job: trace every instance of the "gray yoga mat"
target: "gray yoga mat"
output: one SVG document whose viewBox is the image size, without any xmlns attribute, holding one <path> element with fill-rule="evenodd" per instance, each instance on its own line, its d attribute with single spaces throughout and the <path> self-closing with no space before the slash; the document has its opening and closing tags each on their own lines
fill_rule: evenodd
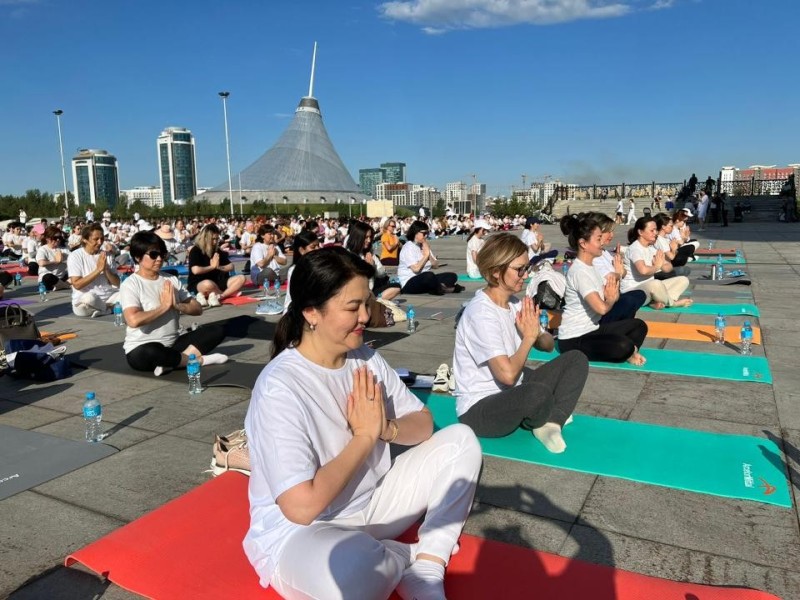
<svg viewBox="0 0 800 600">
<path fill-rule="evenodd" d="M 91 443 L 74 441 L 36 432 L 0 425 L 0 500 L 24 491 L 118 452 L 115 448 L 101 443 Z"/>
<path fill-rule="evenodd" d="M 421 319 L 428 320 L 442 320 L 453 317 L 457 314 L 461 307 L 449 308 L 425 306 L 421 307 L 415 308 L 415 318 L 419 320 Z"/>
</svg>

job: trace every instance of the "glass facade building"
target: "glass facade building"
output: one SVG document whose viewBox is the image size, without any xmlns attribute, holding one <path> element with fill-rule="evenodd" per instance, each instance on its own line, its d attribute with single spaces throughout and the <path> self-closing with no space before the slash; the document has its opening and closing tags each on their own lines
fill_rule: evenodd
<svg viewBox="0 0 800 600">
<path fill-rule="evenodd" d="M 386 163 L 382 163 L 379 167 L 385 171 L 384 181 L 390 183 L 397 183 L 406 182 L 406 163 L 396 162 L 390 162 Z"/>
<path fill-rule="evenodd" d="M 386 171 L 382 168 L 359 169 L 359 186 L 362 193 L 370 198 L 376 198 L 376 189 L 379 184 L 386 182 Z"/>
<path fill-rule="evenodd" d="M 98 201 L 105 202 L 112 211 L 119 201 L 119 183 L 117 158 L 104 150 L 82 149 L 72 160 L 73 181 L 76 192 L 76 201 L 79 206 L 96 205 Z"/>
<path fill-rule="evenodd" d="M 195 149 L 194 137 L 189 129 L 176 127 L 169 127 L 160 134 L 157 141 L 159 163 L 160 185 L 162 192 L 162 205 L 169 205 L 176 202 L 181 203 L 191 199 L 197 195 L 197 187 Z"/>
</svg>

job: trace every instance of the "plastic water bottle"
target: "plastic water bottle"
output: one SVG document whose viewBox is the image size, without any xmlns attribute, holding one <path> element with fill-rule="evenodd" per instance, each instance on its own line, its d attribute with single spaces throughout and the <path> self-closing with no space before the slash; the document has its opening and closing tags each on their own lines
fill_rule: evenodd
<svg viewBox="0 0 800 600">
<path fill-rule="evenodd" d="M 724 344 L 725 340 L 725 334 L 726 320 L 725 316 L 720 312 L 715 319 L 715 344 Z"/>
<path fill-rule="evenodd" d="M 281 294 L 280 287 L 281 289 L 281 283 L 279 279 L 274 280 L 273 288 L 274 290 L 273 295 L 277 298 L 279 298 Z"/>
<path fill-rule="evenodd" d="M 101 427 L 102 413 L 101 403 L 97 400 L 94 392 L 87 392 L 85 398 L 82 409 L 85 426 L 85 438 L 87 442 L 99 442 L 104 438 Z"/>
<path fill-rule="evenodd" d="M 416 314 L 414 309 L 412 305 L 409 305 L 407 312 L 407 330 L 406 330 L 408 334 L 413 334 L 416 330 L 416 325 L 415 318 Z"/>
<path fill-rule="evenodd" d="M 717 266 L 716 276 L 717 280 L 723 280 L 725 276 L 725 272 L 724 263 L 722 256 L 718 254 L 717 262 L 716 266 Z"/>
<path fill-rule="evenodd" d="M 752 327 L 750 321 L 745 321 L 741 329 L 740 335 L 741 339 L 741 354 L 747 356 L 752 355 L 752 350 L 751 348 L 753 336 L 753 332 Z"/>
<path fill-rule="evenodd" d="M 189 382 L 189 394 L 200 394 L 202 391 L 202 387 L 200 379 L 201 365 L 195 354 L 190 354 L 187 364 L 186 369 Z"/>
<path fill-rule="evenodd" d="M 21 286 L 22 282 L 22 277 L 21 273 L 16 273 L 14 277 L 15 286 L 17 287 Z"/>
<path fill-rule="evenodd" d="M 708 249 L 711 250 L 714 248 L 714 240 L 708 240 Z"/>
<path fill-rule="evenodd" d="M 118 301 L 113 308 L 114 321 L 114 325 L 118 327 L 122 326 L 124 324 L 123 317 L 123 313 L 121 305 Z"/>
<path fill-rule="evenodd" d="M 546 310 L 541 310 L 539 319 L 540 333 L 546 333 L 549 325 L 549 316 Z"/>
<path fill-rule="evenodd" d="M 568 272 L 570 266 L 568 262 L 569 261 L 563 260 L 561 270 L 563 275 L 566 276 Z"/>
<path fill-rule="evenodd" d="M 743 259 L 743 257 L 741 249 L 736 249 L 736 261 L 737 263 L 741 263 Z"/>
<path fill-rule="evenodd" d="M 42 302 L 46 302 L 47 300 L 47 290 L 45 284 L 42 282 L 40 282 L 38 288 L 39 295 L 41 303 Z"/>
</svg>

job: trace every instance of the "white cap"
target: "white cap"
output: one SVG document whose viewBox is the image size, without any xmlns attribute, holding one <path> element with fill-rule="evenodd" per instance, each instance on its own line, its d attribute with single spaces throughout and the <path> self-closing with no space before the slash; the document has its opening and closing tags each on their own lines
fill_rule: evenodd
<svg viewBox="0 0 800 600">
<path fill-rule="evenodd" d="M 474 222 L 473 229 L 474 230 L 480 228 L 487 230 L 491 230 L 491 225 L 484 219 L 478 219 Z"/>
<path fill-rule="evenodd" d="M 687 214 L 688 217 L 693 217 L 693 215 L 692 211 L 688 208 L 682 208 L 681 211 Z"/>
</svg>

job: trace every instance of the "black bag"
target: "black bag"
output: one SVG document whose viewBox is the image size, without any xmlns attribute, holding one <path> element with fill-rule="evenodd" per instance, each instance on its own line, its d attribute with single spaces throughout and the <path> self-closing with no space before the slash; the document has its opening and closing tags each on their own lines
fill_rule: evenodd
<svg viewBox="0 0 800 600">
<path fill-rule="evenodd" d="M 16 354 L 14 362 L 14 369 L 11 374 L 16 378 L 27 379 L 43 382 L 50 382 L 66 378 L 72 376 L 72 370 L 69 360 L 63 357 L 54 357 L 47 353 L 25 351 L 21 351 Z"/>
<path fill-rule="evenodd" d="M 11 303 L 4 306 L 0 306 L 0 345 L 4 345 L 7 341 L 15 339 L 38 339 L 40 334 L 33 317 L 30 313 L 15 303 Z"/>
<path fill-rule="evenodd" d="M 542 281 L 538 286 L 535 298 L 540 308 L 551 310 L 563 310 L 565 305 L 565 301 L 552 287 L 548 281 Z"/>
</svg>

